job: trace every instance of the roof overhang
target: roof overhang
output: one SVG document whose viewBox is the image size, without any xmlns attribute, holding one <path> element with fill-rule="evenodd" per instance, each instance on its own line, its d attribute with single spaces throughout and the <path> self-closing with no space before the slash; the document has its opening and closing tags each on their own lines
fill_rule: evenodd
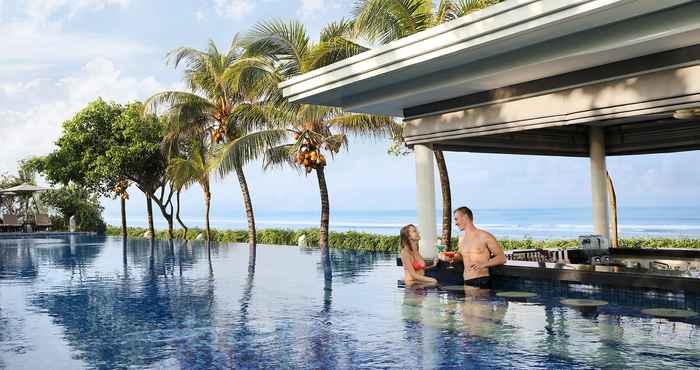
<svg viewBox="0 0 700 370">
<path fill-rule="evenodd" d="M 284 95 L 295 102 L 341 107 L 348 111 L 399 116 L 434 103 L 551 77 L 634 58 L 695 45 L 700 39 L 700 2 L 689 0 L 510 0 L 331 65 L 293 78 L 280 84 Z M 609 78 L 630 76 L 623 74 Z"/>
</svg>

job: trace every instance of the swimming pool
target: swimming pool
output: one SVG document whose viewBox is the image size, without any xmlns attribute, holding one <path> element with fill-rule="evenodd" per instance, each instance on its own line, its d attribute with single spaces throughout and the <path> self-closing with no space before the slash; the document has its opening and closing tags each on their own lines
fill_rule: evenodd
<svg viewBox="0 0 700 370">
<path fill-rule="evenodd" d="M 317 251 L 277 246 L 259 246 L 255 271 L 248 271 L 247 247 L 225 245 L 212 247 L 210 255 L 200 243 L 158 243 L 152 251 L 147 241 L 129 241 L 124 257 L 121 239 L 96 237 L 67 237 L 50 239 L 0 240 L 0 368 L 14 369 L 137 368 L 501 368 L 691 368 L 700 362 L 700 318 L 675 319 L 655 318 L 640 310 L 661 307 L 699 311 L 698 298 L 578 285 L 558 285 L 510 280 L 497 281 L 496 290 L 485 296 L 434 289 L 404 289 L 396 284 L 402 275 L 393 255 L 333 251 L 333 291 L 324 290 L 322 265 Z M 582 310 L 559 302 L 563 298 L 595 298 L 609 303 L 594 310 Z M 525 290 L 538 294 L 533 298 L 513 300 L 496 296 L 496 291 Z"/>
</svg>

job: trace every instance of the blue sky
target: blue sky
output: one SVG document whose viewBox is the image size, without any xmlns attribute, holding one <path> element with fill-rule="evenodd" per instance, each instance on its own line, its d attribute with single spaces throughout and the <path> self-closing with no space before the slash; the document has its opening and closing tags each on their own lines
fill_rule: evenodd
<svg viewBox="0 0 700 370">
<path fill-rule="evenodd" d="M 222 48 L 227 47 L 234 33 L 243 33 L 258 21 L 271 18 L 295 18 L 306 24 L 314 38 L 324 23 L 350 16 L 353 1 L 306 0 L 207 0 L 185 1 L 87 0 L 0 0 L 0 137 L 1 143 L 0 172 L 15 172 L 17 159 L 49 153 L 60 132 L 61 123 L 97 96 L 122 102 L 144 98 L 163 89 L 180 88 L 180 73 L 163 63 L 167 51 L 180 46 L 203 48 L 211 38 Z M 446 153 L 451 176 L 454 204 L 467 204 L 477 208 L 588 207 L 590 200 L 589 162 L 585 159 L 453 153 Z M 387 143 L 353 140 L 349 152 L 342 153 L 326 168 L 333 209 L 358 210 L 413 209 L 415 200 L 415 170 L 412 156 L 393 157 L 386 154 Z M 619 203 L 623 206 L 661 206 L 700 205 L 700 154 L 695 152 L 608 159 L 608 167 L 616 183 Z M 246 168 L 255 207 L 260 212 L 304 210 L 312 211 L 320 208 L 315 176 L 306 177 L 291 170 L 262 171 L 258 162 Z M 217 180 L 213 190 L 213 216 L 218 217 L 237 217 L 242 214 L 240 190 L 234 177 Z M 184 214 L 190 217 L 201 215 L 201 192 L 195 187 L 184 194 Z M 128 211 L 133 216 L 144 215 L 143 197 L 133 189 Z M 118 203 L 105 199 L 106 216 L 118 215 Z"/>
</svg>

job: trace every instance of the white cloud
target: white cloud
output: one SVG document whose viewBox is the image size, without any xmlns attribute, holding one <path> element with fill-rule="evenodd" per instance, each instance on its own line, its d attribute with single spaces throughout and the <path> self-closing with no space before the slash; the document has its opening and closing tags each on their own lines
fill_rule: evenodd
<svg viewBox="0 0 700 370">
<path fill-rule="evenodd" d="M 204 20 L 205 16 L 204 12 L 201 10 L 199 10 L 195 12 L 195 17 L 198 22 L 200 22 Z"/>
<path fill-rule="evenodd" d="M 26 82 L 8 82 L 0 83 L 0 93 L 10 97 L 16 96 L 29 91 L 38 89 L 41 85 L 42 79 L 33 79 Z"/>
<path fill-rule="evenodd" d="M 350 8 L 349 4 L 353 3 L 348 0 L 338 0 L 329 2 L 325 0 L 299 0 L 299 7 L 298 12 L 299 16 L 308 20 L 313 20 L 319 17 L 321 13 L 337 12 L 345 7 L 348 12 Z"/>
<path fill-rule="evenodd" d="M 24 0 L 24 12 L 30 19 L 41 22 L 48 20 L 50 18 L 59 14 L 64 14 L 67 18 L 71 18 L 81 11 L 85 10 L 98 11 L 108 7 L 116 6 L 122 8 L 127 8 L 131 0 Z"/>
<path fill-rule="evenodd" d="M 215 0 L 216 6 L 216 10 L 219 15 L 226 17 L 238 19 L 243 17 L 249 14 L 253 9 L 255 5 L 252 1 L 248 0 Z"/>
<path fill-rule="evenodd" d="M 0 50 L 4 51 L 0 63 L 0 79 L 6 80 L 17 73 L 30 72 L 34 73 L 70 62 L 84 63 L 88 60 L 100 57 L 112 59 L 144 53 L 151 50 L 139 41 L 128 41 L 119 39 L 112 35 L 100 35 L 88 32 L 76 31 L 68 31 L 63 27 L 66 21 L 82 11 L 97 11 L 110 7 L 127 8 L 131 0 L 27 0 L 14 5 L 15 12 L 10 14 L 5 21 L 0 23 Z M 5 10 L 5 3 L 0 3 L 0 9 Z"/>
<path fill-rule="evenodd" d="M 9 62 L 0 61 L 0 75 L 6 74 L 10 75 L 20 73 L 34 72 L 48 68 L 52 65 L 48 63 L 32 63 L 28 61 L 24 63 L 18 62 L 15 63 Z"/>
<path fill-rule="evenodd" d="M 300 0 L 301 4 L 300 7 L 299 12 L 302 16 L 307 17 L 311 16 L 315 13 L 322 9 L 324 5 L 324 0 Z"/>
<path fill-rule="evenodd" d="M 123 76 L 112 61 L 102 58 L 97 58 L 84 65 L 81 70 L 62 78 L 50 80 L 35 80 L 25 83 L 5 84 L 0 91 L 13 93 L 15 98 L 38 101 L 36 104 L 18 105 L 27 109 L 23 110 L 12 109 L 0 110 L 0 137 L 2 141 L 2 158 L 0 158 L 0 172 L 4 171 L 15 172 L 17 160 L 38 155 L 45 155 L 53 149 L 53 144 L 60 134 L 62 122 L 68 119 L 89 102 L 98 97 L 108 100 L 114 100 L 122 103 L 138 99 L 142 99 L 166 88 L 153 77 L 139 78 Z"/>
<path fill-rule="evenodd" d="M 12 22 L 0 25 L 0 50 L 11 50 L 11 53 L 4 54 L 0 61 L 0 75 L 15 72 L 19 68 L 37 69 L 66 62 L 82 62 L 96 57 L 115 58 L 149 52 L 149 48 L 137 42 L 118 40 L 94 34 L 66 32 L 58 24 L 45 24 L 41 25 L 33 22 Z"/>
</svg>

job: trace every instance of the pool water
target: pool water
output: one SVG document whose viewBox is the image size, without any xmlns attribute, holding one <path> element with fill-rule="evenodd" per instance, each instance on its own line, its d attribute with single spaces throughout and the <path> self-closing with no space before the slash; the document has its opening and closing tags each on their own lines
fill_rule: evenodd
<svg viewBox="0 0 700 370">
<path fill-rule="evenodd" d="M 694 368 L 700 361 L 700 318 L 673 319 L 657 318 L 641 313 L 643 308 L 670 308 L 699 311 L 697 297 L 509 280 L 497 281 L 493 291 L 482 292 L 403 288 L 396 282 L 403 277 L 393 255 L 332 251 L 333 290 L 324 290 L 323 269 L 318 251 L 279 246 L 258 246 L 256 269 L 248 270 L 248 249 L 241 245 L 212 246 L 210 251 L 200 243 L 159 242 L 152 250 L 147 241 L 130 241 L 124 250 L 120 238 L 67 237 L 50 239 L 0 240 L 0 368 L 14 369 L 139 368 L 518 368 L 636 368 Z M 596 299 L 607 301 L 607 305 L 584 310 L 561 304 L 561 298 Z M 503 291 L 524 290 L 538 294 L 534 298 L 510 299 L 495 295 Z"/>
</svg>

